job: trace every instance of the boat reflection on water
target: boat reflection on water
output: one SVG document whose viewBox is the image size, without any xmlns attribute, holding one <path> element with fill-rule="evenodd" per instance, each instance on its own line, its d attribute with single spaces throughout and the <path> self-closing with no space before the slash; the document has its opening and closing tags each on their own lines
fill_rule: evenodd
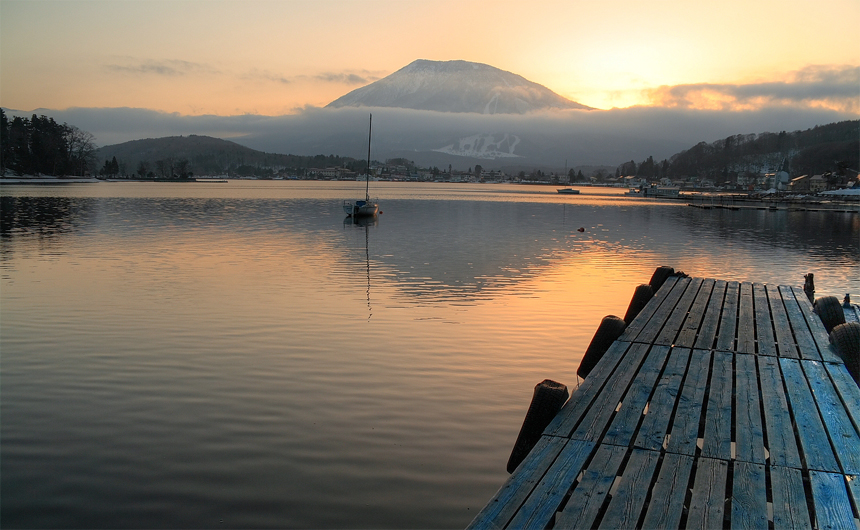
<svg viewBox="0 0 860 530">
<path fill-rule="evenodd" d="M 365 254 L 366 266 L 367 288 L 366 293 L 368 313 L 368 320 L 371 320 L 372 312 L 370 293 L 371 288 L 370 273 L 369 246 L 369 236 L 370 226 L 374 226 L 378 224 L 378 216 L 349 216 L 344 219 L 344 227 L 352 226 L 358 229 L 363 227 L 365 232 Z"/>
</svg>

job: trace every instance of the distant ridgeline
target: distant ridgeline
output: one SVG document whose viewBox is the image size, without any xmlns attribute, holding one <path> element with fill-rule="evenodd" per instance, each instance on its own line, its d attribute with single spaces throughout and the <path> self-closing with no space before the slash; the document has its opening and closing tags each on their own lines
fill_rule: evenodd
<svg viewBox="0 0 860 530">
<path fill-rule="evenodd" d="M 819 126 L 804 131 L 752 134 L 738 134 L 710 143 L 702 142 L 661 162 L 656 162 L 650 158 L 638 164 L 632 161 L 619 165 L 615 175 L 632 175 L 654 179 L 665 177 L 675 179 L 687 177 L 709 178 L 719 182 L 736 181 L 739 174 L 784 171 L 793 177 L 806 174 L 841 173 L 848 169 L 853 170 L 850 174 L 855 176 L 860 164 L 860 119 Z"/>
<path fill-rule="evenodd" d="M 115 158 L 118 162 L 117 175 L 127 175 L 163 177 L 172 169 L 176 173 L 180 167 L 195 175 L 223 175 L 270 178 L 280 172 L 298 175 L 308 168 L 345 167 L 353 171 L 363 171 L 366 161 L 332 155 L 298 156 L 300 155 L 266 153 L 245 147 L 230 141 L 206 136 L 189 135 L 138 140 L 102 147 L 97 150 L 97 157 L 106 161 Z"/>
</svg>

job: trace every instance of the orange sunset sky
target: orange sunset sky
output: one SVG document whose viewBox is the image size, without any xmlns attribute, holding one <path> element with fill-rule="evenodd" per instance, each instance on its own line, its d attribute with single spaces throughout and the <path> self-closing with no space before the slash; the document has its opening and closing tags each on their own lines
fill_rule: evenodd
<svg viewBox="0 0 860 530">
<path fill-rule="evenodd" d="M 537 0 L 533 2 L 498 0 L 226 0 L 124 0 L 94 1 L 0 0 L 0 105 L 11 110 L 64 109 L 72 107 L 133 107 L 190 115 L 289 114 L 307 106 L 322 106 L 350 91 L 396 71 L 416 59 L 475 61 L 516 73 L 571 99 L 601 109 L 639 105 L 741 110 L 777 103 L 836 109 L 849 117 L 860 115 L 860 44 L 857 37 L 860 9 L 859 0 L 726 0 L 706 2 L 686 0 L 610 1 Z"/>
</svg>

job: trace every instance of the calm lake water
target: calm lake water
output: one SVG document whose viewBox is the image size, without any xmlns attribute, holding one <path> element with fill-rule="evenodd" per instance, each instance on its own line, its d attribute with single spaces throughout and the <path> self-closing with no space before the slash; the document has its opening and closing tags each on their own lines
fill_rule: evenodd
<svg viewBox="0 0 860 530">
<path fill-rule="evenodd" d="M 0 260 L 0 378 L 2 527 L 111 528 L 463 528 L 505 481 L 507 461 L 536 384 L 547 377 L 575 388 L 578 363 L 602 317 L 609 314 L 623 316 L 636 285 L 647 282 L 656 266 L 668 265 L 696 276 L 801 286 L 805 272 L 815 272 L 817 295 L 860 295 L 860 215 L 839 213 L 701 210 L 679 203 L 627 198 L 612 190 L 584 189 L 580 196 L 562 196 L 543 186 L 372 183 L 383 212 L 375 223 L 358 226 L 344 220 L 340 200 L 364 196 L 363 182 L 235 182 L 187 184 L 115 183 L 41 186 L 3 185 Z"/>
</svg>

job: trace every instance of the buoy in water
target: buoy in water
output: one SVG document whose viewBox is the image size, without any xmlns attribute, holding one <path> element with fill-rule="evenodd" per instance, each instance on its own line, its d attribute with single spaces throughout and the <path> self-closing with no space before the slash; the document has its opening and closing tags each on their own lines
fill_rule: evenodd
<svg viewBox="0 0 860 530">
<path fill-rule="evenodd" d="M 583 232 L 585 231 L 584 227 L 581 227 L 576 230 L 579 232 Z"/>
</svg>

